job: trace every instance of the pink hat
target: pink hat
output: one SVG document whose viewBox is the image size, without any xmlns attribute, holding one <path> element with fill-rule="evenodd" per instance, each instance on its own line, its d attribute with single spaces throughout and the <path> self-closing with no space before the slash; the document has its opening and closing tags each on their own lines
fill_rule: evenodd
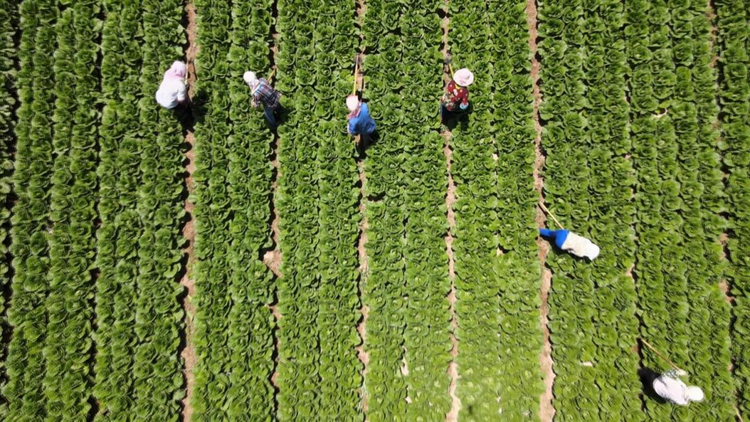
<svg viewBox="0 0 750 422">
<path fill-rule="evenodd" d="M 474 80 L 474 76 L 470 70 L 463 68 L 455 72 L 453 79 L 459 86 L 466 87 L 472 84 Z"/>
<path fill-rule="evenodd" d="M 184 79 L 186 74 L 187 70 L 186 64 L 180 61 L 174 61 L 170 69 L 165 72 L 164 77 L 167 78 L 171 78 Z"/>
<path fill-rule="evenodd" d="M 347 97 L 346 102 L 347 108 L 351 111 L 355 111 L 358 107 L 360 103 L 359 98 L 355 95 L 351 95 Z"/>
</svg>

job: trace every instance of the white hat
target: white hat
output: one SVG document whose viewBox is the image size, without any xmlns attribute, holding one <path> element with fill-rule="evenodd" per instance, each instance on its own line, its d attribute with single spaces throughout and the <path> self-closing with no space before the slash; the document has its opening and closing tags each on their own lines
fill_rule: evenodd
<svg viewBox="0 0 750 422">
<path fill-rule="evenodd" d="M 256 84 L 257 84 L 258 80 L 255 73 L 250 71 L 248 71 L 243 74 L 243 79 L 251 88 Z"/>
<path fill-rule="evenodd" d="M 462 68 L 455 72 L 453 79 L 459 86 L 466 87 L 472 84 L 474 80 L 474 76 L 472 72 L 465 68 Z"/>
<path fill-rule="evenodd" d="M 359 105 L 361 103 L 356 95 L 351 95 L 346 98 L 346 102 L 347 108 L 351 111 L 355 111 Z"/>
<path fill-rule="evenodd" d="M 694 402 L 698 402 L 703 401 L 704 397 L 704 393 L 699 387 L 695 386 L 689 386 L 691 387 L 687 387 L 686 395 L 688 400 Z"/>
</svg>

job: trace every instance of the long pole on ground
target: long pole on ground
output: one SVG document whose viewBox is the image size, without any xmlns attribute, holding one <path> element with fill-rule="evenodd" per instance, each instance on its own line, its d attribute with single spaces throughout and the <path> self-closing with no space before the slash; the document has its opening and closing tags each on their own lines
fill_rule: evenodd
<svg viewBox="0 0 750 422">
<path fill-rule="evenodd" d="M 658 351 L 644 339 L 641 339 L 642 343 L 648 347 L 650 349 L 662 359 L 671 365 L 674 369 L 681 370 L 681 368 L 680 368 L 667 358 Z"/>
<path fill-rule="evenodd" d="M 551 217 L 560 229 L 564 229 L 564 228 L 560 222 L 557 219 L 547 208 L 541 201 L 539 204 L 542 209 Z"/>
</svg>

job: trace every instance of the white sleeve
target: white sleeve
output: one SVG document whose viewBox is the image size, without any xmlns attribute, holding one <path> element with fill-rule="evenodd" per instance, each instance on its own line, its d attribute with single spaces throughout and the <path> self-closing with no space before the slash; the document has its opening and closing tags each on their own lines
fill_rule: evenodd
<svg viewBox="0 0 750 422">
<path fill-rule="evenodd" d="M 177 92 L 177 99 L 180 103 L 186 99 L 187 90 L 186 86 L 184 82 L 180 81 L 179 88 Z"/>
<path fill-rule="evenodd" d="M 682 381 L 662 375 L 653 382 L 654 391 L 663 398 L 675 404 L 684 406 L 689 404 L 686 398 L 686 386 Z"/>
<path fill-rule="evenodd" d="M 588 239 L 574 233 L 569 232 L 561 248 L 579 257 L 588 257 L 593 260 L 599 253 L 599 248 Z"/>
</svg>

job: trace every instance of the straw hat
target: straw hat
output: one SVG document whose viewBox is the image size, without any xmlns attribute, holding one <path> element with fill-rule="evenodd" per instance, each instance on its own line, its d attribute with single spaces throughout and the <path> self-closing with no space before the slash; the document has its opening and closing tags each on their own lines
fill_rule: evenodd
<svg viewBox="0 0 750 422">
<path fill-rule="evenodd" d="M 258 83 L 258 80 L 255 73 L 250 71 L 248 71 L 243 74 L 243 79 L 251 88 Z"/>
<path fill-rule="evenodd" d="M 454 76 L 454 80 L 459 86 L 466 87 L 472 84 L 474 80 L 474 76 L 472 72 L 465 68 L 462 68 L 455 72 Z"/>
<path fill-rule="evenodd" d="M 359 98 L 355 95 L 351 95 L 346 98 L 346 104 L 349 111 L 355 111 L 358 107 L 360 103 Z"/>
</svg>

